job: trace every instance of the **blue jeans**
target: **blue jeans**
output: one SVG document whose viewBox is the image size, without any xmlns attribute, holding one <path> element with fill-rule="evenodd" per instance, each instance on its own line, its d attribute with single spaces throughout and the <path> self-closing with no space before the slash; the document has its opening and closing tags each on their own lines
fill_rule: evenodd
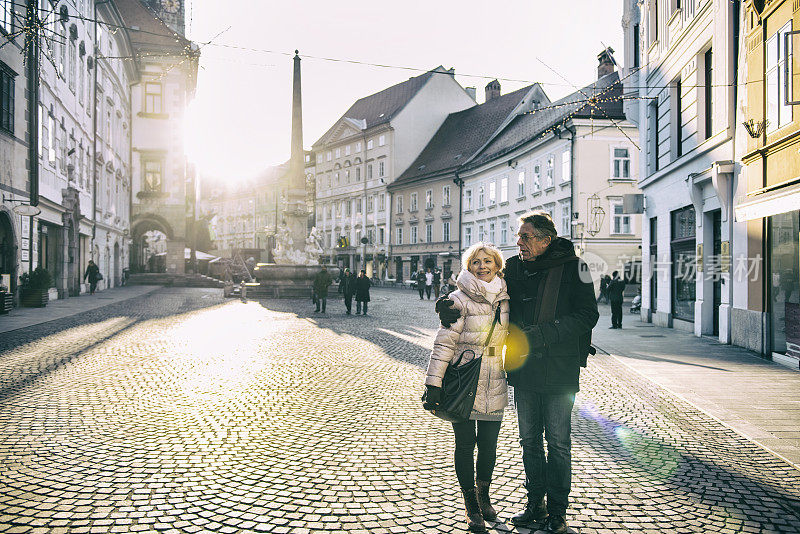
<svg viewBox="0 0 800 534">
<path fill-rule="evenodd" d="M 529 503 L 538 503 L 546 494 L 548 514 L 556 515 L 566 515 L 571 483 L 571 413 L 575 399 L 574 393 L 556 394 L 544 394 L 515 388 L 514 395 L 518 417 L 520 441 L 523 451 L 523 461 L 526 478 L 525 482 Z M 546 457 L 543 443 L 543 434 L 547 441 L 547 453 Z"/>
</svg>

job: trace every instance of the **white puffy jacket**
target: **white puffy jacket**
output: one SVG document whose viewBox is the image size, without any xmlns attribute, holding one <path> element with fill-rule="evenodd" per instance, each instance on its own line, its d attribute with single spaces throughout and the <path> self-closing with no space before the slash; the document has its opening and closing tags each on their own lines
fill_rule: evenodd
<svg viewBox="0 0 800 534">
<path fill-rule="evenodd" d="M 454 302 L 454 308 L 460 310 L 461 316 L 450 328 L 440 328 L 437 333 L 427 369 L 425 384 L 441 387 L 444 374 L 449 364 L 457 359 L 467 349 L 474 351 L 475 356 L 468 352 L 464 356 L 459 365 L 463 365 L 483 353 L 479 380 L 471 419 L 480 418 L 480 414 L 487 414 L 500 411 L 508 404 L 506 375 L 502 363 L 502 349 L 508 331 L 509 319 L 509 297 L 506 291 L 506 282 L 502 280 L 502 289 L 492 303 L 486 299 L 486 287 L 472 274 L 464 269 L 459 275 L 457 281 L 458 289 L 447 296 Z M 485 342 L 498 306 L 500 307 L 500 320 L 495 326 L 490 344 L 484 349 Z M 490 355 L 489 347 L 494 347 L 494 354 Z"/>
</svg>

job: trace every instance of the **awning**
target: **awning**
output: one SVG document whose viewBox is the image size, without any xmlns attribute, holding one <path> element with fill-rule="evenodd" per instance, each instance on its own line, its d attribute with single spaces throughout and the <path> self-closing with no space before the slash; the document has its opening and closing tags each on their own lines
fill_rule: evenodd
<svg viewBox="0 0 800 534">
<path fill-rule="evenodd" d="M 736 221 L 741 222 L 772 216 L 800 209 L 800 183 L 792 186 L 746 198 L 736 204 L 734 209 Z"/>
</svg>

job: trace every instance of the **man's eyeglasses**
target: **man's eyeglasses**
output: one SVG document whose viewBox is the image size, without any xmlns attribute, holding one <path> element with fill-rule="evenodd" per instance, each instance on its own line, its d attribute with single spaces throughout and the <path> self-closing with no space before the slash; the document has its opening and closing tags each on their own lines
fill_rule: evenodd
<svg viewBox="0 0 800 534">
<path fill-rule="evenodd" d="M 531 234 L 516 234 L 516 237 L 526 242 L 530 242 L 539 239 L 545 239 L 548 237 L 546 236 L 539 236 Z"/>
</svg>

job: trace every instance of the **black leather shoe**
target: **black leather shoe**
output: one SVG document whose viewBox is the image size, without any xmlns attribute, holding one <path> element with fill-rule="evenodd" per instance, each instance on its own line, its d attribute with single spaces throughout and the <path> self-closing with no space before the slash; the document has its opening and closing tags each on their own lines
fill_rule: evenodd
<svg viewBox="0 0 800 534">
<path fill-rule="evenodd" d="M 568 532 L 567 524 L 564 516 L 558 515 L 549 515 L 543 526 L 540 528 L 545 531 L 556 534 L 564 534 Z"/>
<path fill-rule="evenodd" d="M 512 517 L 511 522 L 516 526 L 524 527 L 533 529 L 536 528 L 548 518 L 548 515 L 544 499 L 534 503 L 529 502 L 523 512 Z"/>
</svg>

